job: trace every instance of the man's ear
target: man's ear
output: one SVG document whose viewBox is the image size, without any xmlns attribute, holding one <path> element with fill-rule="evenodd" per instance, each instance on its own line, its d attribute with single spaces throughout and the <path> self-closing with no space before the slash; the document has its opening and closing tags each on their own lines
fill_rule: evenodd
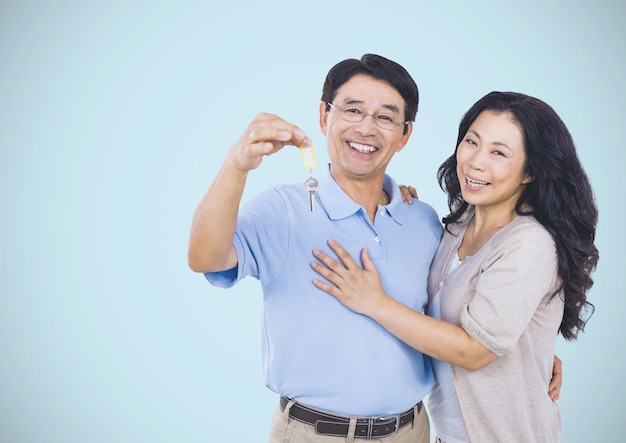
<svg viewBox="0 0 626 443">
<path fill-rule="evenodd" d="M 320 116 L 319 122 L 321 131 L 324 136 L 326 136 L 328 115 L 330 115 L 329 114 L 326 109 L 327 108 L 327 104 L 323 102 L 320 102 L 319 110 Z"/>
<path fill-rule="evenodd" d="M 406 145 L 412 133 L 413 126 L 412 122 L 407 122 L 406 127 L 401 130 L 405 131 L 406 129 L 406 133 L 403 133 L 403 139 L 398 149 L 396 149 L 396 152 L 400 152 Z"/>
</svg>

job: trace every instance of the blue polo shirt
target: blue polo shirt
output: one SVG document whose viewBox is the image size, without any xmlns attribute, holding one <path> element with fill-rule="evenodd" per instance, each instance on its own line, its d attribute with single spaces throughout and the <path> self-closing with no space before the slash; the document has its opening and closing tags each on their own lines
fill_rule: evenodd
<svg viewBox="0 0 626 443">
<path fill-rule="evenodd" d="M 442 235 L 442 226 L 434 209 L 420 200 L 410 205 L 402 202 L 398 186 L 389 175 L 385 177 L 384 188 L 391 197 L 389 205 L 379 206 L 374 224 L 370 223 L 364 208 L 353 201 L 338 185 L 327 170 L 320 178 L 314 213 L 310 211 L 308 193 L 302 184 L 274 186 L 254 197 L 241 208 L 234 239 L 238 257 L 238 266 L 228 271 L 204 274 L 214 286 L 230 287 L 245 277 L 252 276 L 260 281 L 264 296 L 262 345 L 264 372 L 267 386 L 278 394 L 335 414 L 384 417 L 405 411 L 424 398 L 434 385 L 430 359 L 396 338 L 369 317 L 352 312 L 333 297 L 314 287 L 312 280 L 320 277 L 310 266 L 313 249 L 320 249 L 332 255 L 326 240 L 335 239 L 359 262 L 360 250 L 366 246 L 380 274 L 385 292 L 418 312 L 427 304 L 427 276 Z"/>
</svg>

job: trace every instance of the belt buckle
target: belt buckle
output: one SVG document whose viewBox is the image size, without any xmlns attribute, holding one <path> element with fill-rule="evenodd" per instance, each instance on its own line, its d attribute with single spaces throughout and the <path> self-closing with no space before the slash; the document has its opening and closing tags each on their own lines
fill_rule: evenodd
<svg viewBox="0 0 626 443">
<path fill-rule="evenodd" d="M 397 415 L 395 415 L 395 423 L 394 430 L 392 435 L 394 435 L 399 431 L 400 425 L 400 418 L 401 418 L 399 414 Z"/>
<path fill-rule="evenodd" d="M 400 428 L 401 416 L 402 415 L 398 414 L 397 415 L 385 417 L 379 417 L 379 420 L 384 420 L 395 419 L 394 428 L 393 432 L 386 435 L 394 435 L 398 432 Z"/>
</svg>

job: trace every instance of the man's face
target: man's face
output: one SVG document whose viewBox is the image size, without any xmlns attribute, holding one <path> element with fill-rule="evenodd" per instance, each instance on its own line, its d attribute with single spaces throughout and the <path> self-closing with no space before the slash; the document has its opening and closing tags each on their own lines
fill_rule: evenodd
<svg viewBox="0 0 626 443">
<path fill-rule="evenodd" d="M 385 82 L 363 75 L 357 75 L 340 87 L 329 112 L 325 112 L 326 104 L 320 104 L 320 128 L 327 138 L 327 144 L 333 177 L 340 183 L 344 180 L 366 181 L 371 180 L 382 180 L 387 166 L 393 155 L 404 148 L 412 131 L 412 124 L 408 122 L 407 133 L 403 135 L 405 124 L 399 124 L 404 122 L 404 101 L 398 91 Z M 347 121 L 346 117 L 354 120 L 355 115 L 368 114 L 361 122 Z M 378 116 L 378 122 L 392 129 L 381 128 L 372 115 Z M 392 121 L 399 125 L 385 125 L 381 123 Z"/>
</svg>

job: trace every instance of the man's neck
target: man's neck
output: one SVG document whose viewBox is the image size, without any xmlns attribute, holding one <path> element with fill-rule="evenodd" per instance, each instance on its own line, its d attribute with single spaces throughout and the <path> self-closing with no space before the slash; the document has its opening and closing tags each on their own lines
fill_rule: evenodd
<svg viewBox="0 0 626 443">
<path fill-rule="evenodd" d="M 391 199 L 390 195 L 383 188 L 384 176 L 379 179 L 358 180 L 354 179 L 336 177 L 333 175 L 337 183 L 350 198 L 358 204 L 364 207 L 372 224 L 373 224 L 379 205 L 388 205 Z"/>
</svg>

